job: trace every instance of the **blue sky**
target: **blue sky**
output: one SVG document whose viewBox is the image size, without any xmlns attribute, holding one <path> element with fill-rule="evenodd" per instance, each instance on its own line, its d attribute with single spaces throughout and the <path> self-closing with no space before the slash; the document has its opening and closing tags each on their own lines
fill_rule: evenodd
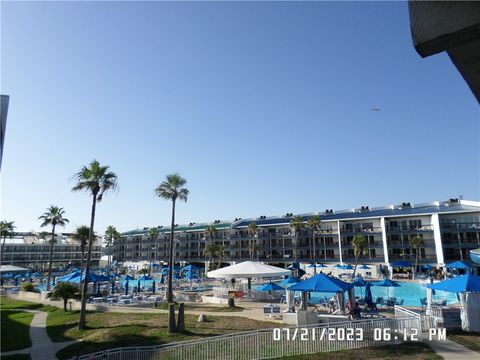
<svg viewBox="0 0 480 360">
<path fill-rule="evenodd" d="M 153 2 L 49 3 L 1 2 L 1 92 L 11 96 L 2 170 L 1 219 L 14 220 L 20 230 L 39 229 L 38 217 L 51 203 L 64 207 L 71 222 L 67 230 L 89 222 L 90 198 L 82 193 L 71 193 L 72 175 L 95 157 L 118 174 L 120 189 L 117 195 L 107 196 L 98 209 L 96 231 L 101 232 L 111 223 L 121 230 L 169 223 L 170 203 L 155 197 L 153 190 L 169 173 L 178 172 L 188 180 L 189 202 L 177 207 L 177 223 L 334 209 L 441 200 L 460 195 L 472 200 L 479 200 L 479 105 L 445 53 L 422 59 L 412 46 L 406 1 L 391 3 L 274 3 L 186 3 Z M 379 113 L 368 110 L 379 106 Z"/>
</svg>

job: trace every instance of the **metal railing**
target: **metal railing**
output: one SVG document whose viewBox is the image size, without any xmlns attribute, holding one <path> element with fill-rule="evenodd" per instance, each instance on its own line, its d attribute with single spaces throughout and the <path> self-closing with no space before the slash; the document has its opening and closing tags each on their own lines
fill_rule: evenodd
<svg viewBox="0 0 480 360">
<path fill-rule="evenodd" d="M 276 329 L 268 329 L 224 335 L 203 339 L 149 347 L 134 347 L 111 349 L 73 358 L 73 360 L 155 360 L 159 359 L 184 360 L 235 360 L 268 359 L 296 355 L 335 351 L 402 343 L 404 338 L 403 333 L 414 329 L 421 335 L 421 320 L 419 316 L 410 313 L 405 317 L 370 319 L 364 320 L 317 324 L 301 327 L 292 327 Z M 353 334 L 353 338 L 346 335 Z M 388 338 L 385 329 L 388 329 Z"/>
</svg>

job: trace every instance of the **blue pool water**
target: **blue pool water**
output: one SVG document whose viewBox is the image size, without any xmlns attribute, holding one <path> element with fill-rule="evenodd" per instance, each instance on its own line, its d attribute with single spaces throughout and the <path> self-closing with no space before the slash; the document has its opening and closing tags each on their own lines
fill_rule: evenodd
<svg viewBox="0 0 480 360">
<path fill-rule="evenodd" d="M 399 282 L 400 287 L 389 288 L 374 286 L 371 287 L 371 289 L 374 302 L 378 296 L 386 299 L 389 297 L 396 297 L 397 301 L 405 300 L 404 301 L 403 305 L 408 306 L 421 306 L 420 298 L 427 298 L 427 290 L 426 285 L 406 282 Z M 433 296 L 433 300 L 441 300 L 446 299 L 448 304 L 456 303 L 458 300 L 455 293 L 450 293 L 441 291 L 437 291 Z M 331 293 L 311 293 L 311 301 L 317 304 L 324 295 L 330 298 L 335 294 Z M 355 295 L 362 298 L 364 297 L 365 287 L 355 287 Z"/>
</svg>

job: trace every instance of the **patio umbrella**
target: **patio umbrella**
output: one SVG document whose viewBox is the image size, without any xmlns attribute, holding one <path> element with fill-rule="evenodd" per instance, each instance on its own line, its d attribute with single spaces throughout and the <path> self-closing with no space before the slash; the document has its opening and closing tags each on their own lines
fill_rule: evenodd
<svg viewBox="0 0 480 360">
<path fill-rule="evenodd" d="M 345 265 L 337 264 L 332 267 L 336 268 L 341 268 Z"/>
<path fill-rule="evenodd" d="M 392 287 L 398 287 L 402 286 L 398 283 L 389 279 L 383 279 L 385 280 L 373 282 L 372 285 L 373 286 L 387 287 L 387 292 L 389 298 L 390 296 L 390 290 L 388 290 Z"/>
<path fill-rule="evenodd" d="M 371 283 L 367 283 L 365 291 L 365 297 L 364 299 L 365 303 L 368 307 L 372 307 L 373 305 L 373 300 L 372 296 L 371 289 L 372 284 Z"/>
<path fill-rule="evenodd" d="M 427 287 L 436 290 L 456 293 L 471 292 L 480 292 L 480 277 L 474 275 L 468 274 L 466 275 L 458 276 L 454 278 L 450 279 L 437 283 L 427 285 Z"/>
<path fill-rule="evenodd" d="M 152 285 L 152 291 L 154 295 L 155 293 L 156 288 L 156 284 L 155 280 L 153 280 Z"/>
<path fill-rule="evenodd" d="M 141 282 L 140 278 L 139 280 L 138 278 L 137 287 L 137 292 L 140 292 Z"/>
<path fill-rule="evenodd" d="M 283 280 L 280 284 L 285 287 L 289 287 L 290 285 L 298 283 L 300 280 L 297 279 L 297 278 L 290 276 L 289 277 Z"/>
<path fill-rule="evenodd" d="M 330 277 L 324 274 L 319 274 L 306 280 L 290 286 L 289 290 L 295 291 L 310 292 L 328 292 L 332 293 L 343 292 L 351 288 L 353 285 L 332 277 Z"/>
<path fill-rule="evenodd" d="M 130 276 L 131 275 L 127 275 L 123 277 L 122 280 L 134 280 L 134 277 Z"/>
<path fill-rule="evenodd" d="M 367 284 L 368 283 L 364 280 L 360 278 L 357 279 L 353 282 L 352 283 L 353 286 L 358 287 L 365 287 Z"/>
<path fill-rule="evenodd" d="M 125 295 L 128 295 L 129 284 L 129 280 L 126 280 L 124 287 L 125 285 Z"/>
<path fill-rule="evenodd" d="M 144 288 L 145 286 L 145 281 L 149 281 L 154 279 L 153 278 L 149 276 L 146 275 L 142 275 L 142 276 L 138 278 L 139 284 L 142 279 L 144 283 Z"/>
<path fill-rule="evenodd" d="M 113 295 L 115 292 L 115 281 L 112 280 L 111 287 L 111 294 Z"/>
<path fill-rule="evenodd" d="M 198 271 L 202 269 L 198 267 L 193 265 L 188 265 L 181 268 L 182 271 Z"/>
<path fill-rule="evenodd" d="M 188 271 L 184 276 L 185 279 L 189 280 L 198 279 L 198 276 L 192 271 Z"/>
<path fill-rule="evenodd" d="M 270 282 L 261 286 L 256 289 L 258 291 L 284 291 L 284 288 L 274 283 Z"/>
<path fill-rule="evenodd" d="M 370 267 L 365 264 L 363 264 L 358 268 L 361 269 L 366 269 L 364 270 L 368 269 L 372 269 Z"/>
<path fill-rule="evenodd" d="M 461 269 L 466 270 L 470 268 L 471 267 L 467 264 L 461 261 L 454 261 L 456 262 L 449 263 L 445 265 L 445 268 L 448 269 Z"/>
</svg>

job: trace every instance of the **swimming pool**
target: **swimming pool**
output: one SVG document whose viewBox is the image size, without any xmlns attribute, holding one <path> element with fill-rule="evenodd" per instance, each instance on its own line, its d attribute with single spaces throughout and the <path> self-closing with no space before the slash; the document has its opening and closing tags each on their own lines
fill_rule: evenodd
<svg viewBox="0 0 480 360">
<path fill-rule="evenodd" d="M 376 286 L 372 286 L 371 289 L 374 302 L 378 296 L 386 299 L 389 297 L 396 297 L 397 301 L 404 300 L 403 306 L 421 306 L 420 298 L 427 298 L 427 290 L 426 285 L 416 283 L 404 282 L 397 282 L 402 286 L 398 287 L 388 288 Z M 433 300 L 441 300 L 446 299 L 448 304 L 456 303 L 458 300 L 456 294 L 442 291 L 437 291 L 433 296 Z M 335 293 L 311 293 L 311 301 L 314 303 L 318 303 L 320 299 L 324 296 L 331 298 Z M 355 287 L 355 296 L 363 298 L 365 291 L 365 287 Z"/>
</svg>

